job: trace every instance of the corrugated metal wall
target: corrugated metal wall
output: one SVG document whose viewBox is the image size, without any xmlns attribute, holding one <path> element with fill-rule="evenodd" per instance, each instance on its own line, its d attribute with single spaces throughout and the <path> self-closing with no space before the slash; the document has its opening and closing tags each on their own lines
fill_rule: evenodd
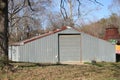
<svg viewBox="0 0 120 80">
<path fill-rule="evenodd" d="M 114 61 L 116 61 L 116 57 L 115 50 L 115 45 L 113 45 L 110 43 L 106 41 L 99 39 L 99 52 L 100 56 L 99 54 L 100 61 L 116 62 Z"/>
<path fill-rule="evenodd" d="M 19 61 L 19 47 L 17 46 L 9 46 L 9 55 L 8 53 L 9 60 L 15 61 Z"/>
<path fill-rule="evenodd" d="M 89 61 L 90 61 L 96 58 L 99 51 L 98 50 L 98 39 L 97 38 L 93 38 L 93 37 L 83 33 L 82 35 L 81 33 L 81 38 L 82 38 L 81 42 L 82 46 L 82 61 L 86 61 L 84 62 Z"/>
<path fill-rule="evenodd" d="M 72 34 L 68 35 L 59 35 L 59 50 L 60 58 L 60 62 L 73 61 L 80 61 L 80 34 L 70 35 Z"/>
<path fill-rule="evenodd" d="M 48 36 L 42 38 L 28 43 L 22 46 L 18 46 L 18 53 L 17 51 L 18 57 L 16 57 L 18 61 L 30 62 L 43 63 L 54 63 L 58 62 L 58 35 L 61 34 L 79 34 L 77 33 L 81 34 L 81 44 L 82 42 L 81 48 L 82 48 L 81 50 L 80 57 L 82 57 L 81 61 L 90 61 L 94 59 L 98 61 L 105 61 L 114 62 L 115 60 L 115 54 L 114 45 L 111 45 L 113 44 L 107 42 L 91 36 L 84 33 L 81 33 L 71 28 Z M 12 55 L 12 57 L 15 57 L 15 55 Z M 74 55 L 73 56 L 74 58 Z"/>
<path fill-rule="evenodd" d="M 57 42 L 58 44 L 57 34 L 53 34 L 55 35 L 49 35 L 51 36 L 44 37 L 38 40 L 33 41 L 22 46 L 20 46 L 19 50 L 20 48 L 20 60 L 19 58 L 20 61 L 35 62 L 44 62 L 42 63 L 46 62 L 50 63 L 54 63 L 58 61 L 56 56 L 57 56 L 58 50 L 58 46 Z"/>
<path fill-rule="evenodd" d="M 20 56 L 19 61 L 32 62 L 37 62 L 46 63 L 44 62 L 50 63 L 54 63 L 58 62 L 58 34 L 63 34 L 63 33 L 67 34 L 71 33 L 72 34 L 76 33 L 74 34 L 78 33 L 78 32 L 72 29 L 67 29 L 67 30 L 59 32 L 60 33 L 56 33 L 42 38 L 31 42 L 26 44 L 22 46 L 19 46 L 19 54 Z"/>
<path fill-rule="evenodd" d="M 101 39 L 95 38 L 97 37 L 90 36 L 84 33 L 82 33 L 81 37 L 82 35 L 82 59 L 85 63 L 86 62 L 93 60 L 100 61 L 115 62 L 115 45 L 113 45 L 110 43 Z"/>
</svg>

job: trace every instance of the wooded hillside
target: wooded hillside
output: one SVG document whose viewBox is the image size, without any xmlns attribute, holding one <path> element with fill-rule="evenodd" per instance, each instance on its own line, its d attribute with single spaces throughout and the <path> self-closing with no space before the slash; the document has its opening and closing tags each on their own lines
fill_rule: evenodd
<svg viewBox="0 0 120 80">
<path fill-rule="evenodd" d="M 84 32 L 92 35 L 97 37 L 102 38 L 104 37 L 105 29 L 109 27 L 117 27 L 119 30 L 120 33 L 120 16 L 118 16 L 118 15 L 113 13 L 110 17 L 105 19 L 106 18 L 103 18 L 100 20 L 96 22 L 93 22 L 87 25 L 82 26 L 80 29 Z"/>
</svg>

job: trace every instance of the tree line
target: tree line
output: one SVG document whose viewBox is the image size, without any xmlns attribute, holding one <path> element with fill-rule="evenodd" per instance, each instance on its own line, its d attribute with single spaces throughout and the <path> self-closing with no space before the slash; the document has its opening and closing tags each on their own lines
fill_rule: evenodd
<svg viewBox="0 0 120 80">
<path fill-rule="evenodd" d="M 120 16 L 118 14 L 112 13 L 109 18 L 103 18 L 100 20 L 95 22 L 91 22 L 91 23 L 87 25 L 83 25 L 83 27 L 79 28 L 84 32 L 92 35 L 103 39 L 104 37 L 106 28 L 114 27 L 118 28 L 118 29 L 120 33 Z"/>
</svg>

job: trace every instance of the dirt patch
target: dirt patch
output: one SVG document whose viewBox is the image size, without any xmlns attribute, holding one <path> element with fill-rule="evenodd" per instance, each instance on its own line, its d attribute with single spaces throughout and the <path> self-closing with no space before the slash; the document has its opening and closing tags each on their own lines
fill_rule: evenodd
<svg viewBox="0 0 120 80">
<path fill-rule="evenodd" d="M 64 61 L 66 62 L 61 62 L 61 64 L 65 64 L 74 65 L 86 65 L 82 62 L 78 61 Z"/>
</svg>

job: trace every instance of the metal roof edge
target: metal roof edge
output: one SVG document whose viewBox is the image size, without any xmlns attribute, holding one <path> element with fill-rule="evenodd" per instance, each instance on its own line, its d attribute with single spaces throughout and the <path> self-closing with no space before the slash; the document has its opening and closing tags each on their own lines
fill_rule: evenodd
<svg viewBox="0 0 120 80">
<path fill-rule="evenodd" d="M 25 44 L 22 42 L 17 42 L 15 43 L 11 43 L 10 46 L 14 45 L 15 46 L 20 46 Z"/>
<path fill-rule="evenodd" d="M 13 43 L 10 45 L 19 46 L 20 46 L 33 41 L 47 36 L 54 34 L 58 32 L 60 32 L 69 28 L 66 26 L 64 26 L 60 29 L 56 29 L 55 31 L 51 31 L 48 33 L 47 33 L 33 37 L 29 39 L 24 40 L 19 42 Z"/>
<path fill-rule="evenodd" d="M 55 31 L 51 31 L 48 33 L 47 33 L 33 37 L 29 39 L 28 39 L 18 42 L 10 44 L 10 45 L 19 46 L 20 46 L 33 41 L 47 36 L 54 34 L 58 32 L 60 32 L 67 29 L 73 29 L 79 32 L 82 32 L 83 33 L 91 36 L 105 41 L 107 42 L 109 42 L 105 40 L 95 36 L 91 35 L 80 30 L 75 27 L 68 26 L 64 26 L 60 29 L 56 29 Z"/>
</svg>

